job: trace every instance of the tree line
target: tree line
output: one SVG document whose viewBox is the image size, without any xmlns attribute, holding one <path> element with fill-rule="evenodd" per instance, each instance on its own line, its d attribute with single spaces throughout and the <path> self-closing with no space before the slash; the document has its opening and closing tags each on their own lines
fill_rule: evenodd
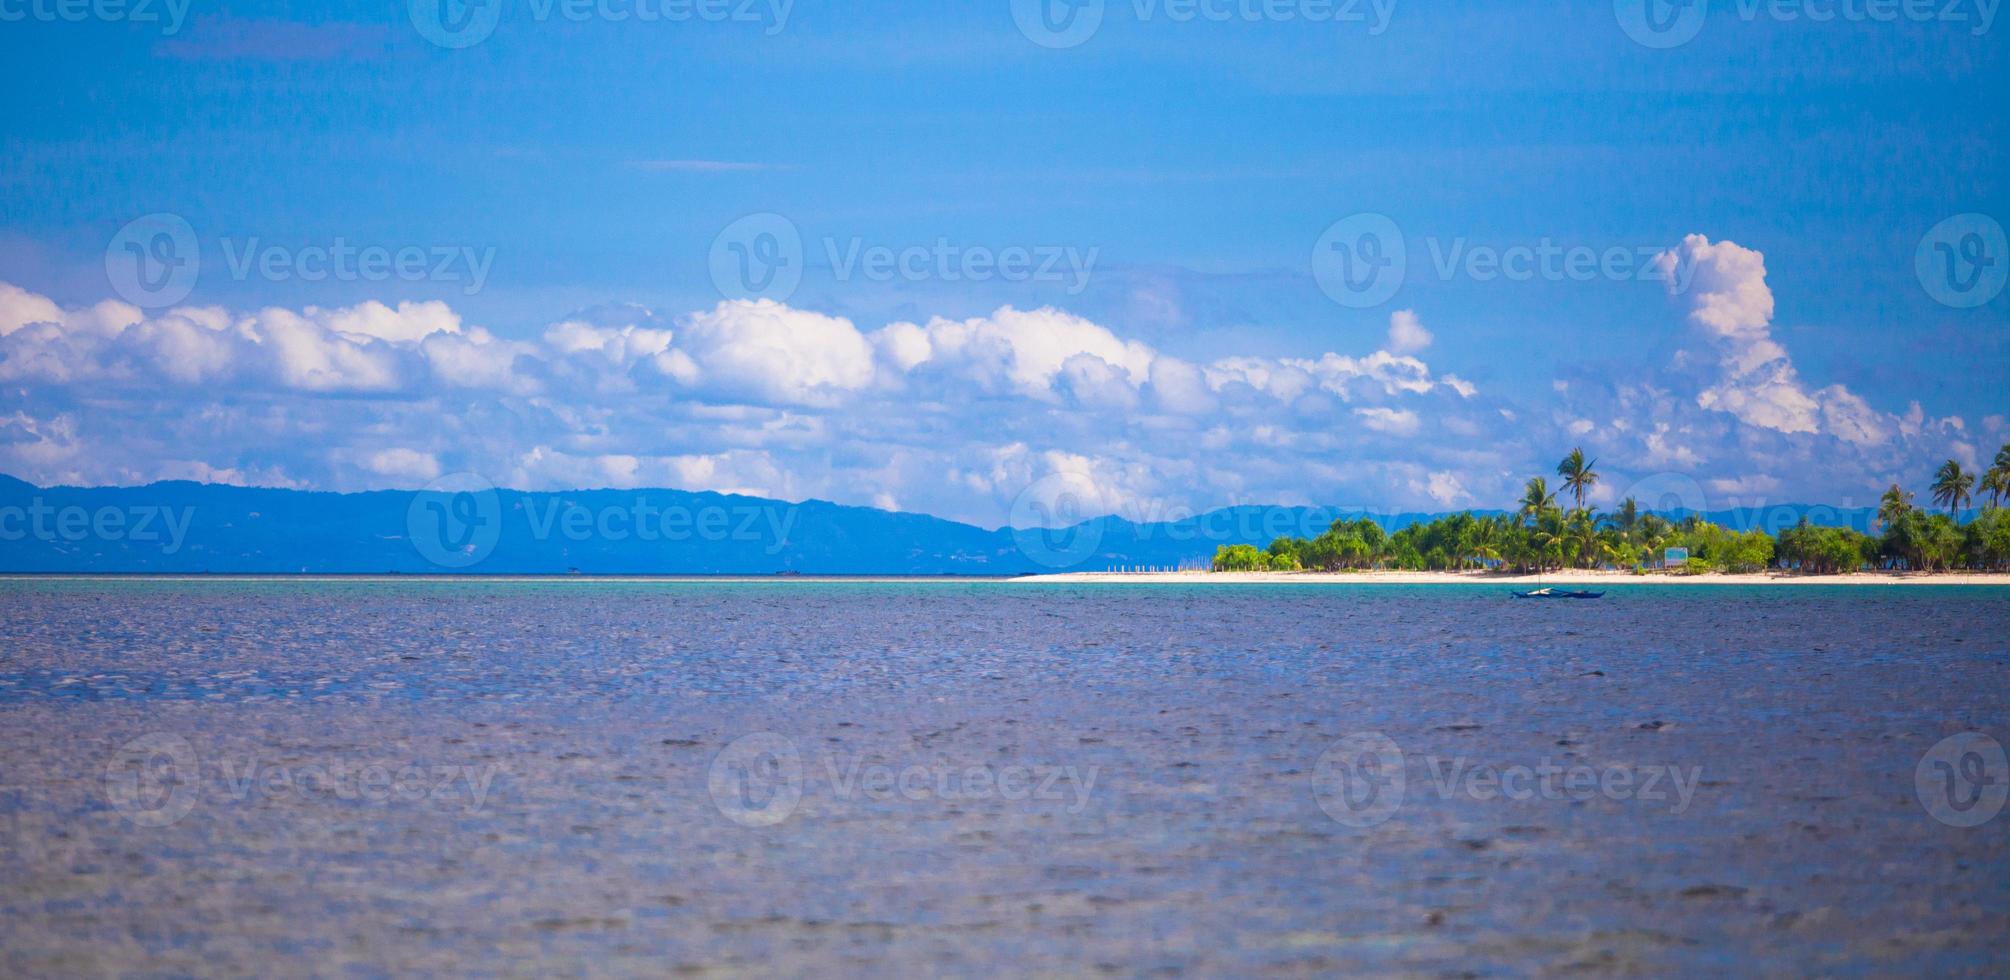
<svg viewBox="0 0 2010 980">
<path fill-rule="evenodd" d="M 2010 495 L 2010 444 L 2004 445 L 1987 470 L 1977 475 L 1950 458 L 1935 472 L 1929 489 L 1932 503 L 1946 512 L 1915 506 L 1913 494 L 1894 483 L 1881 497 L 1873 533 L 1810 524 L 1805 517 L 1776 536 L 1762 530 L 1736 531 L 1688 514 L 1675 521 L 1644 510 L 1630 496 L 1608 513 L 1587 506 L 1585 498 L 1601 477 L 1580 448 L 1572 450 L 1557 466 L 1558 487 L 1552 490 L 1546 476 L 1530 478 L 1513 513 L 1478 514 L 1466 511 L 1407 526 L 1392 533 L 1368 517 L 1340 518 L 1316 538 L 1278 537 L 1265 550 L 1246 544 L 1219 546 L 1212 562 L 1216 571 L 1462 570 L 1486 568 L 1528 573 L 1568 568 L 1661 567 L 1668 549 L 1687 550 L 1678 572 L 1755 572 L 1777 567 L 1813 574 L 1851 573 L 1867 566 L 1932 571 L 1956 569 L 2010 570 L 2010 516 L 2001 505 Z M 1982 494 L 1982 509 L 1964 525 L 1959 517 Z"/>
</svg>

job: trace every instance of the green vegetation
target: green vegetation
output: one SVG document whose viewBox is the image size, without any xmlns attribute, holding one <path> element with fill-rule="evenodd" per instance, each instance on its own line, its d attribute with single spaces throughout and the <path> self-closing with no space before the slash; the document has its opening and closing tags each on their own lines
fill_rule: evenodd
<svg viewBox="0 0 2010 980">
<path fill-rule="evenodd" d="M 1912 494 L 1894 483 L 1881 497 L 1874 536 L 1846 528 L 1812 526 L 1805 518 L 1775 537 L 1762 530 L 1740 532 L 1688 515 L 1676 522 L 1643 511 L 1631 497 L 1606 514 L 1585 506 L 1584 496 L 1600 480 L 1593 461 L 1576 448 L 1556 467 L 1562 490 L 1552 492 L 1544 476 L 1529 478 L 1513 514 L 1456 513 L 1389 533 L 1370 518 L 1339 519 L 1317 538 L 1279 537 L 1262 550 L 1247 544 L 1220 546 L 1212 564 L 1216 571 L 1462 570 L 1492 568 L 1524 573 L 1569 568 L 1660 568 L 1667 548 L 1685 548 L 1689 557 L 1675 573 L 1754 572 L 1779 566 L 1810 574 L 1841 574 L 1892 561 L 1912 570 L 2010 569 L 2010 518 L 2000 506 L 2010 495 L 2010 444 L 2000 449 L 1989 470 L 1977 476 L 1950 459 L 1937 470 L 1930 488 L 1934 504 L 1948 508 L 1945 514 L 1914 507 Z M 1983 510 L 1964 526 L 1957 520 L 1980 491 Z M 1557 498 L 1566 491 L 1573 506 L 1565 508 Z"/>
</svg>

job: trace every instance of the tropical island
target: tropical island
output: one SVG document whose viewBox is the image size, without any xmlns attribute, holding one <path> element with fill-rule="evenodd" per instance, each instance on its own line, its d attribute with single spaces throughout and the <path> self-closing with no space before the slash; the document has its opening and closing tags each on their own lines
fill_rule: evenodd
<svg viewBox="0 0 2010 980">
<path fill-rule="evenodd" d="M 1809 523 L 1806 517 L 1775 535 L 1763 529 L 1734 530 L 1688 514 L 1673 519 L 1645 510 L 1631 496 L 1606 513 L 1585 502 L 1601 475 L 1578 447 L 1556 466 L 1557 489 L 1543 476 L 1531 477 L 1513 512 L 1449 514 L 1390 532 L 1370 517 L 1340 518 L 1316 538 L 1278 537 L 1262 550 L 1251 544 L 1221 545 L 1214 554 L 1211 571 L 1247 580 L 1296 579 L 1321 573 L 1392 582 L 1442 581 L 1449 576 L 1493 580 L 1608 581 L 1617 576 L 1647 576 L 1694 581 L 1838 580 L 1836 576 L 1872 581 L 2010 582 L 2010 519 L 2001 506 L 2010 493 L 2010 444 L 1998 450 L 1990 468 L 1978 475 L 1950 458 L 1935 472 L 1929 490 L 1936 511 L 1914 505 L 1914 495 L 1895 483 L 1882 494 L 1873 533 Z M 1196 579 L 1189 573 L 1079 573 L 1044 578 Z M 1961 521 L 1980 493 L 1982 507 Z"/>
</svg>

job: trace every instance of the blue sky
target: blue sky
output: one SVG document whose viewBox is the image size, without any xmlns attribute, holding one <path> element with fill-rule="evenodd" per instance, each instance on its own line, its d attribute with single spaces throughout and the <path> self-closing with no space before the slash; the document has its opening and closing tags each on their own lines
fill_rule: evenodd
<svg viewBox="0 0 2010 980">
<path fill-rule="evenodd" d="M 891 506 L 996 524 L 1058 486 L 1138 517 L 1232 503 L 1295 502 L 1431 509 L 1496 505 L 1575 443 L 1604 460 L 1610 492 L 1674 485 L 1718 503 L 1869 500 L 1894 478 L 1919 486 L 1940 458 L 1984 463 L 2009 436 L 2010 298 L 2002 294 L 2007 44 L 1993 4 L 1733 3 L 1656 10 L 1683 35 L 1628 35 L 1629 2 L 1524 5 L 1106 0 L 1097 28 L 1076 46 L 1044 47 L 1019 28 L 1013 4 L 730 3 L 678 21 L 640 15 L 702 9 L 652 0 L 560 5 L 500 0 L 492 30 L 428 41 L 437 3 L 301 4 L 127 8 L 0 0 L 0 48 L 18 81 L 0 96 L 0 470 L 43 482 L 132 483 L 169 476 L 335 489 L 418 485 L 452 472 L 535 488 L 659 483 Z M 1361 213 L 1384 216 L 1407 256 L 1393 295 L 1372 304 L 1321 290 L 1322 233 Z M 794 234 L 797 283 L 781 294 L 719 279 L 747 214 Z M 161 227 L 128 223 L 158 213 L 185 221 L 189 273 L 151 293 L 107 265 L 143 261 Z M 1592 275 L 1486 276 L 1486 255 L 1619 255 Z M 423 274 L 312 274 L 340 244 L 411 253 Z M 1986 274 L 1958 295 L 1926 285 L 1966 253 Z M 1051 274 L 985 272 L 1015 254 Z M 886 276 L 860 265 L 878 248 L 896 263 Z"/>
</svg>

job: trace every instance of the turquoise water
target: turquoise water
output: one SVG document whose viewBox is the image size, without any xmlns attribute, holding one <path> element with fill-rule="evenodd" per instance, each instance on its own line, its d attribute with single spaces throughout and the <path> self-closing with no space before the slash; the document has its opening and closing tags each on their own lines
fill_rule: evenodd
<svg viewBox="0 0 2010 980">
<path fill-rule="evenodd" d="M 1494 586 L 1128 586 L 978 582 L 11 579 L 0 590 L 0 973 L 186 973 L 459 971 L 1182 972 L 1873 972 L 1992 969 L 2010 926 L 2010 817 L 1957 827 L 1916 778 L 1942 739 L 1970 731 L 2010 740 L 2010 589 L 1617 585 L 1599 602 L 1518 603 Z"/>
</svg>

